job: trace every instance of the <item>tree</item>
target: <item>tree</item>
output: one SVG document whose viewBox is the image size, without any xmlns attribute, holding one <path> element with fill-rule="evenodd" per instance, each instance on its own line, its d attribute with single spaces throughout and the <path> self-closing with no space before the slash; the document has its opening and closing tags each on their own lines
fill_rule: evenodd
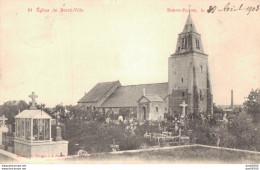
<svg viewBox="0 0 260 170">
<path fill-rule="evenodd" d="M 224 112 L 222 108 L 218 106 L 217 107 L 215 103 L 213 103 L 213 110 L 214 114 L 217 113 L 225 114 L 224 113 Z"/>
<path fill-rule="evenodd" d="M 256 136 L 257 132 L 253 124 L 252 123 L 251 117 L 247 114 L 243 112 L 240 112 L 238 116 L 233 119 L 228 125 L 228 132 L 230 135 L 235 137 L 235 139 L 236 143 L 234 147 L 236 148 L 243 149 L 252 150 L 256 150 Z"/>
<path fill-rule="evenodd" d="M 260 90 L 258 87 L 256 90 L 252 89 L 247 98 L 246 99 L 245 103 L 244 101 L 244 106 L 248 114 L 251 114 L 253 118 L 253 121 L 256 125 L 259 122 L 260 118 Z"/>
<path fill-rule="evenodd" d="M 8 101 L 3 104 L 0 110 L 0 114 L 1 116 L 4 115 L 8 118 L 7 123 L 13 125 L 14 123 L 14 118 L 19 112 L 20 110 L 20 112 L 24 110 L 29 108 L 29 106 L 25 101 L 21 100 L 19 101 Z"/>
</svg>

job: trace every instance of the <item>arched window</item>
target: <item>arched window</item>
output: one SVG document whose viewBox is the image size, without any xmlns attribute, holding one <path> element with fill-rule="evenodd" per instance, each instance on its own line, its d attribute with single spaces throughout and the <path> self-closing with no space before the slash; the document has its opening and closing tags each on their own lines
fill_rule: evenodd
<svg viewBox="0 0 260 170">
<path fill-rule="evenodd" d="M 203 66 L 201 64 L 200 68 L 200 72 L 203 73 Z"/>
<path fill-rule="evenodd" d="M 199 49 L 200 49 L 200 46 L 199 39 L 194 40 L 196 41 L 196 48 Z"/>
<path fill-rule="evenodd" d="M 184 81 L 183 77 L 181 80 L 182 84 Z"/>
<path fill-rule="evenodd" d="M 156 111 L 158 114 L 159 109 L 160 108 L 156 107 Z"/>
<path fill-rule="evenodd" d="M 182 38 L 182 49 L 187 49 L 187 39 L 186 38 Z"/>
</svg>

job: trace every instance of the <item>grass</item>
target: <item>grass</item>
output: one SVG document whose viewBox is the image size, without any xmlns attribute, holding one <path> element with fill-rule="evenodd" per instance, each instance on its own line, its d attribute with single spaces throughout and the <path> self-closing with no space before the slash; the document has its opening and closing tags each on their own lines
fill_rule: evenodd
<svg viewBox="0 0 260 170">
<path fill-rule="evenodd" d="M 87 157 L 82 157 L 66 158 L 66 161 L 71 161 L 75 163 L 94 163 L 92 162 L 99 163 L 218 163 L 227 164 L 231 163 L 234 164 L 239 163 L 239 164 L 243 163 L 252 164 L 260 163 L 260 154 L 247 153 L 234 151 L 223 150 L 211 148 L 207 148 L 199 146 L 192 146 L 194 147 L 176 148 L 164 150 L 160 150 L 144 151 L 129 153 L 130 152 L 118 153 L 115 154 L 113 153 L 96 154 L 94 158 L 93 156 Z"/>
</svg>

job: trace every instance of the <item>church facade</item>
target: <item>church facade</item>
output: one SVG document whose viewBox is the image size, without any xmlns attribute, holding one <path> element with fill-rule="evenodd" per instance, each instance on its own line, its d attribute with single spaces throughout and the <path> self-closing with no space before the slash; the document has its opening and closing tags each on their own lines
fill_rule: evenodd
<svg viewBox="0 0 260 170">
<path fill-rule="evenodd" d="M 195 26 L 189 13 L 189 15 L 182 32 L 178 36 L 178 38 L 175 53 L 170 56 L 168 62 L 168 82 L 163 83 L 147 84 L 122 86 L 119 81 L 99 83 L 95 86 L 78 101 L 78 106 L 86 110 L 99 111 L 99 112 L 110 113 L 112 112 L 116 114 L 120 113 L 120 110 L 128 109 L 131 114 L 135 114 L 138 120 L 159 120 L 164 118 L 164 114 L 167 113 L 173 116 L 179 116 L 185 111 L 185 115 L 196 114 L 202 114 L 213 115 L 213 95 L 212 95 L 208 61 L 208 55 L 204 53 L 200 34 L 196 30 Z"/>
</svg>

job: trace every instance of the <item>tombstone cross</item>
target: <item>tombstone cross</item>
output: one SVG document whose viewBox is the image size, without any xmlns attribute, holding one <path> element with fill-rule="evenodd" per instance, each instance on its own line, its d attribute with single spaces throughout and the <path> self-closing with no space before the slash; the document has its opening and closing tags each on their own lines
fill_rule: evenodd
<svg viewBox="0 0 260 170">
<path fill-rule="evenodd" d="M 186 104 L 185 105 L 185 101 L 183 101 L 182 104 L 179 105 L 182 107 L 182 116 L 185 116 L 185 107 L 189 106 Z"/>
<path fill-rule="evenodd" d="M 31 109 L 36 109 L 36 102 L 35 98 L 39 97 L 36 95 L 35 94 L 33 91 L 31 95 L 28 96 L 31 98 L 32 98 L 32 103 L 30 109 L 33 110 Z"/>
</svg>

